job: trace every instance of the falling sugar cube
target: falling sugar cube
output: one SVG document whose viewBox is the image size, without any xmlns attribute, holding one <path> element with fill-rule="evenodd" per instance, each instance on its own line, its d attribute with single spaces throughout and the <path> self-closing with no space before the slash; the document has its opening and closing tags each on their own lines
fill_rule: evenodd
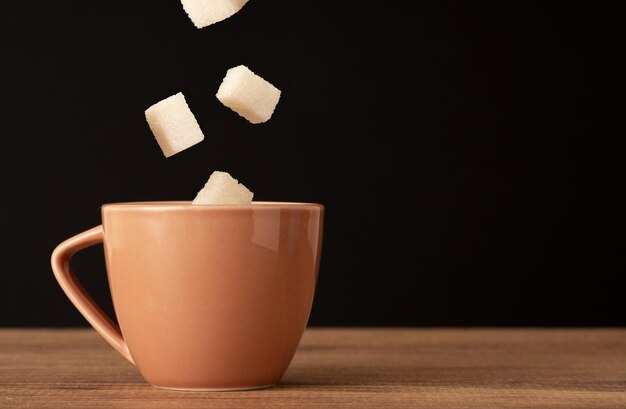
<svg viewBox="0 0 626 409">
<path fill-rule="evenodd" d="M 204 136 L 196 119 L 187 104 L 184 96 L 181 92 L 155 104 L 146 110 L 145 114 L 148 124 L 165 156 L 169 157 L 186 149 L 202 141 Z"/>
<path fill-rule="evenodd" d="M 228 70 L 220 86 L 216 95 L 220 102 L 254 124 L 263 123 L 270 119 L 281 96 L 281 91 L 275 87 L 270 83 L 254 73 L 245 66 L 241 65 Z"/>
<path fill-rule="evenodd" d="M 226 205 L 234 204 L 237 205 L 252 204 L 253 193 L 235 179 L 227 172 L 215 171 L 211 175 L 204 187 L 199 192 L 191 204 L 203 204 Z"/>
<path fill-rule="evenodd" d="M 193 23 L 198 28 L 202 28 L 220 21 L 224 20 L 238 12 L 247 2 L 249 0 L 180 0 L 185 11 Z"/>
</svg>

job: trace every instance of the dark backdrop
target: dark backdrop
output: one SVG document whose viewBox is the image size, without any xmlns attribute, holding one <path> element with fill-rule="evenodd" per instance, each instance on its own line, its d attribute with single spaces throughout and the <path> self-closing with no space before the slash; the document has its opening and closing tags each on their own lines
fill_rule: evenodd
<svg viewBox="0 0 626 409">
<path fill-rule="evenodd" d="M 623 67 L 617 64 L 623 53 L 624 4 L 604 2 L 499 2 L 493 6 L 475 2 L 352 2 L 305 0 L 250 1 L 241 12 L 226 21 L 197 31 L 176 1 L 19 1 L 3 3 L 2 90 L 2 142 L 0 150 L 2 261 L 0 295 L 0 326 L 64 326 L 85 324 L 55 282 L 49 266 L 50 252 L 65 238 L 98 224 L 100 204 L 119 201 L 192 199 L 213 170 L 228 170 L 252 189 L 257 200 L 321 202 L 327 206 L 326 233 L 317 295 L 310 324 L 317 325 L 626 325 L 625 287 L 624 150 L 619 144 L 623 135 Z M 269 123 L 253 126 L 220 104 L 213 96 L 227 68 L 244 63 L 284 91 L 276 112 Z M 205 133 L 206 141 L 167 160 L 163 157 L 145 121 L 144 110 L 153 103 L 182 90 Z M 78 254 L 74 264 L 86 286 L 110 310 L 101 247 Z"/>
</svg>

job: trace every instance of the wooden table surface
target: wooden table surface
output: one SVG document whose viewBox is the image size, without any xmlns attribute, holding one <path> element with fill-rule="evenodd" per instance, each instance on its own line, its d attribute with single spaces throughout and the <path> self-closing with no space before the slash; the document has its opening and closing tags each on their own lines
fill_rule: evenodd
<svg viewBox="0 0 626 409">
<path fill-rule="evenodd" d="M 279 385 L 266 390 L 242 392 L 179 392 L 156 389 L 146 384 L 136 370 L 91 330 L 34 330 L 0 329 L 0 408 L 28 407 L 37 408 L 286 408 L 504 408 L 512 407 L 529 408 L 626 408 L 626 329 L 308 329 L 290 368 Z"/>
</svg>

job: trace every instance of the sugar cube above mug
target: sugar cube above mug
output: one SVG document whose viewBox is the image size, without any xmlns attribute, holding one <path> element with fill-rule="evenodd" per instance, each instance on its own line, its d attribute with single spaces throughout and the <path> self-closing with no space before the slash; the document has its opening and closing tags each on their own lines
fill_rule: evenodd
<svg viewBox="0 0 626 409">
<path fill-rule="evenodd" d="M 185 11 L 193 23 L 198 28 L 202 28 L 226 19 L 230 17 L 239 11 L 246 4 L 248 0 L 180 0 Z"/>
<path fill-rule="evenodd" d="M 264 79 L 253 72 L 247 66 L 241 65 L 236 67 L 229 69 L 218 90 L 216 96 L 221 103 L 249 121 L 254 124 L 262 123 L 268 121 L 271 117 L 279 101 L 281 95 L 281 91 L 269 82 Z"/>
<path fill-rule="evenodd" d="M 192 203 L 196 205 L 203 204 L 225 205 L 232 204 L 237 205 L 244 204 L 252 204 L 253 193 L 242 184 L 235 179 L 227 172 L 216 171 L 213 172 L 203 188 L 199 191 Z"/>
<path fill-rule="evenodd" d="M 204 139 L 203 133 L 194 115 L 187 104 L 183 94 L 180 92 L 149 107 L 145 112 L 145 116 L 149 126 L 165 156 L 169 157 L 182 151 L 200 142 Z"/>
</svg>

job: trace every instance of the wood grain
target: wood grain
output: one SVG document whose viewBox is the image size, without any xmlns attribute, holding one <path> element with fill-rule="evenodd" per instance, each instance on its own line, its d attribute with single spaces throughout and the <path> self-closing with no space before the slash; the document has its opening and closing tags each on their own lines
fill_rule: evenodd
<svg viewBox="0 0 626 409">
<path fill-rule="evenodd" d="M 0 408 L 64 408 L 69 407 L 98 408 L 387 408 L 626 408 L 626 329 L 558 329 L 312 329 L 307 331 L 290 368 L 278 386 L 262 391 L 220 393 L 175 392 L 156 389 L 144 383 L 137 371 L 91 330 L 0 330 Z"/>
</svg>

